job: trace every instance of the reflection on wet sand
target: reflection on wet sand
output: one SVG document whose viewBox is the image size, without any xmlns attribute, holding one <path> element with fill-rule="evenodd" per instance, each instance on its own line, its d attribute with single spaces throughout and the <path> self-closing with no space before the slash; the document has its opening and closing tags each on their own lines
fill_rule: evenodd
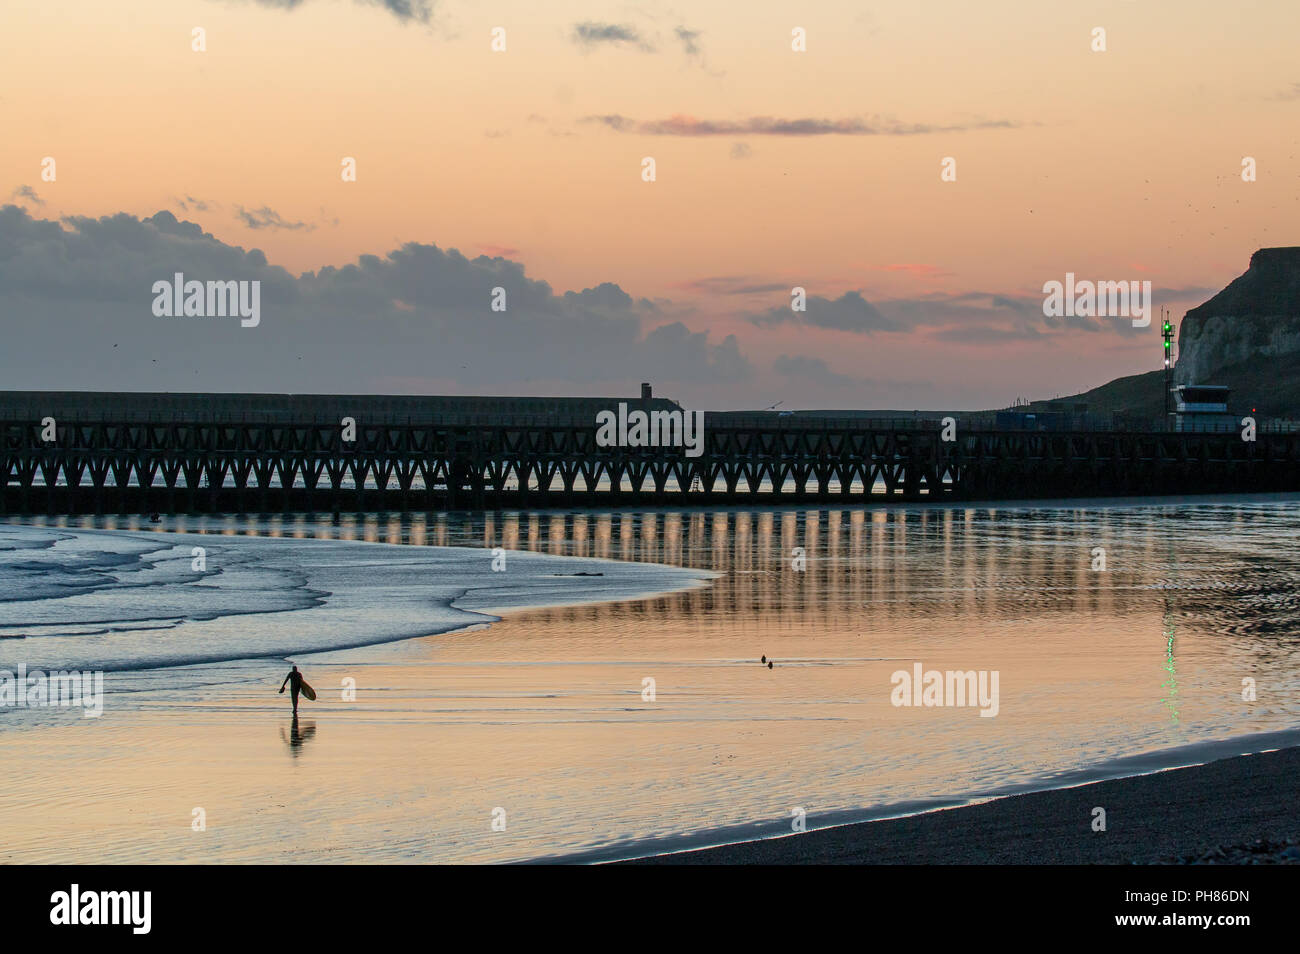
<svg viewBox="0 0 1300 954">
<path fill-rule="evenodd" d="M 1292 728 L 1300 718 L 1300 516 L 1285 503 L 1247 501 L 1045 508 L 983 507 L 687 512 L 384 515 L 199 518 L 167 518 L 159 529 L 464 547 L 532 551 L 698 567 L 719 573 L 709 586 L 637 600 L 515 612 L 490 627 L 345 653 L 311 663 L 340 677 L 360 674 L 357 704 L 316 712 L 331 727 L 311 744 L 313 760 L 332 765 L 305 790 L 301 774 L 269 772 L 254 711 L 218 739 L 201 720 L 193 732 L 237 761 L 128 764 L 121 748 L 95 783 L 107 789 L 166 778 L 187 793 L 199 777 L 235 805 L 262 804 L 269 785 L 283 809 L 227 821 L 230 858 L 259 858 L 304 803 L 324 819 L 313 843 L 329 846 L 328 860 L 511 860 L 589 850 L 724 829 L 743 837 L 788 827 L 793 805 L 806 810 L 809 828 L 853 812 L 903 804 L 924 807 L 1078 773 L 1114 758 L 1237 735 Z M 927 670 L 999 672 L 1000 706 L 995 719 L 966 708 L 891 706 L 891 674 L 918 664 Z M 183 855 L 124 833 L 113 857 L 163 860 Z M 306 725 L 280 733 L 295 758 L 313 736 Z M 161 717 L 144 730 L 152 740 L 185 731 Z M 487 813 L 496 805 L 508 809 L 509 831 L 492 833 Z M 83 817 L 71 814 L 62 827 L 74 844 Z M 148 530 L 147 521 L 113 517 L 111 525 Z M 1242 699 L 1245 678 L 1259 685 L 1258 701 Z"/>
<path fill-rule="evenodd" d="M 313 738 L 316 732 L 316 724 L 314 720 L 307 720 L 301 723 L 296 712 L 292 717 L 291 724 L 287 736 L 284 726 L 280 728 L 281 739 L 289 746 L 292 754 L 295 758 L 299 756 L 302 746 Z"/>
</svg>

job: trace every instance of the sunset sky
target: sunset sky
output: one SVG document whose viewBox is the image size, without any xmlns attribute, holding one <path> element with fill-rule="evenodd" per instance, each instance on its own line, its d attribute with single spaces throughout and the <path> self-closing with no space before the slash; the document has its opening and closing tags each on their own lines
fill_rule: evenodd
<svg viewBox="0 0 1300 954">
<path fill-rule="evenodd" d="M 7 387 L 519 394 L 633 394 L 640 379 L 694 407 L 986 408 L 1077 391 L 1160 364 L 1159 326 L 1044 319 L 1042 284 L 1072 273 L 1090 280 L 1147 280 L 1178 317 L 1242 272 L 1257 247 L 1300 244 L 1300 3 L 1276 2 L 966 0 L 638 3 L 378 0 L 5 0 L 0 10 L 0 205 L 0 371 Z M 216 318 L 173 323 L 152 315 L 150 285 L 181 270 L 194 279 L 262 279 L 262 325 L 254 329 Z M 511 296 L 505 316 L 489 312 L 489 290 L 502 284 Z M 808 313 L 790 312 L 792 287 L 808 289 Z M 940 181 L 943 157 L 956 159 L 956 182 Z M 342 181 L 342 158 L 356 158 L 357 181 Z M 1245 156 L 1257 160 L 1257 182 L 1242 181 Z M 806 30 L 806 53 L 791 50 L 793 28 Z M 642 157 L 654 157 L 657 179 L 642 181 Z M 1106 52 L 1091 50 L 1093 28 L 1105 28 Z M 491 50 L 493 27 L 505 28 L 505 52 Z M 43 158 L 56 160 L 56 181 L 42 179 Z M 192 50 L 194 28 L 205 30 L 206 51 Z"/>
</svg>

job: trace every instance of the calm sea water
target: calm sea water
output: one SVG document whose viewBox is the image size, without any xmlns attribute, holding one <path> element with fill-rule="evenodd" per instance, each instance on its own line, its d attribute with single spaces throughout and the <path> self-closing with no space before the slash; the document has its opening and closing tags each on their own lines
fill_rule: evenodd
<svg viewBox="0 0 1300 954">
<path fill-rule="evenodd" d="M 167 520 L 167 532 L 272 536 L 491 549 L 689 568 L 717 575 L 710 584 L 641 599 L 526 610 L 486 595 L 474 609 L 507 614 L 489 627 L 313 655 L 293 655 L 319 689 L 355 679 L 362 688 L 353 704 L 325 691 L 306 724 L 293 727 L 265 681 L 286 667 L 262 661 L 193 668 L 183 699 L 146 673 L 132 711 L 114 720 L 5 734 L 6 754 L 25 766 L 6 783 L 0 816 L 75 763 L 83 786 L 67 788 L 43 831 L 84 832 L 86 771 L 101 798 L 131 800 L 152 823 L 101 822 L 107 860 L 271 860 L 289 832 L 301 861 L 506 861 L 561 855 L 613 857 L 786 832 L 799 814 L 810 828 L 1115 773 L 1124 758 L 1155 752 L 1143 765 L 1188 764 L 1206 742 L 1297 728 L 1300 720 L 1300 516 L 1292 499 L 1243 498 L 1216 502 L 1079 503 L 1061 507 L 933 507 L 755 511 L 433 515 L 413 518 L 360 517 L 337 525 L 312 517 Z M 919 663 L 926 669 L 997 673 L 998 715 L 982 718 L 976 708 L 891 705 L 892 675 Z M 213 826 L 200 848 L 186 827 L 190 802 L 228 805 L 225 827 Z M 55 738 L 67 762 L 28 763 Z M 115 732 L 137 741 L 115 755 L 103 749 Z M 191 763 L 177 749 L 217 735 Z M 9 857 L 58 857 L 20 842 Z M 149 527 L 110 519 L 95 526 Z"/>
</svg>

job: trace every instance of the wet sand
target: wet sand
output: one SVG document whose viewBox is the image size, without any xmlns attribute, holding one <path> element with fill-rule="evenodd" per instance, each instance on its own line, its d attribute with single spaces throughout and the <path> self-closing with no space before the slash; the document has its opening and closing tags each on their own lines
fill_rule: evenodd
<svg viewBox="0 0 1300 954">
<path fill-rule="evenodd" d="M 709 585 L 637 600 L 505 611 L 490 627 L 318 654 L 112 675 L 102 719 L 41 712 L 39 727 L 0 732 L 7 777 L 0 789 L 0 861 L 411 863 L 594 862 L 788 833 L 793 805 L 805 809 L 812 827 L 968 804 L 971 797 L 1054 788 L 1296 744 L 1243 738 L 1296 730 L 1300 670 L 1299 521 L 1293 509 L 1248 502 L 1164 511 L 1138 507 L 1063 512 L 936 510 L 448 517 L 341 528 L 249 523 L 229 530 L 315 534 L 348 530 L 366 541 L 508 549 L 692 567 L 718 574 Z M 923 826 L 875 860 L 1001 860 L 1049 839 L 1050 825 L 1016 819 L 949 844 L 935 828 L 968 816 L 949 812 L 894 824 Z M 891 673 L 919 662 L 928 668 L 1000 672 L 1000 714 L 986 719 L 969 706 L 894 706 Z M 1260 825 L 1179 828 L 1147 807 L 1143 816 L 1155 835 L 1139 857 L 1160 857 L 1269 835 Z M 1094 836 L 1088 827 L 1094 802 L 1055 818 L 1061 841 L 1132 836 L 1135 813 L 1108 804 L 1110 832 Z M 292 660 L 320 694 L 295 727 L 278 688 Z M 1117 759 L 1164 752 L 1158 763 L 1113 771 Z M 1212 754 L 1168 752 L 1227 739 L 1234 747 Z M 1107 572 L 1091 571 L 1091 546 L 1107 546 Z M 801 834 L 800 852 L 845 834 Z M 1231 808 L 1256 789 L 1250 782 L 1226 790 Z M 797 546 L 811 559 L 797 572 L 789 559 Z M 1258 682 L 1258 700 L 1241 695 L 1246 677 Z M 380 616 L 368 609 L 352 615 L 362 628 Z M 790 851 L 792 845 L 767 841 L 758 851 Z"/>
<path fill-rule="evenodd" d="M 1134 864 L 1197 859 L 1217 849 L 1245 848 L 1237 852 L 1224 850 L 1225 860 L 1250 856 L 1249 847 L 1261 838 L 1277 844 L 1300 836 L 1300 746 L 1277 751 L 1229 758 L 1202 765 L 1069 788 L 1014 796 L 975 805 L 908 817 L 809 831 L 790 836 L 648 858 L 629 863 L 695 864 Z M 1092 823 L 1095 807 L 1106 809 L 1106 831 L 1093 832 Z M 1283 856 L 1284 849 L 1255 856 L 1297 864 L 1298 858 Z"/>
</svg>

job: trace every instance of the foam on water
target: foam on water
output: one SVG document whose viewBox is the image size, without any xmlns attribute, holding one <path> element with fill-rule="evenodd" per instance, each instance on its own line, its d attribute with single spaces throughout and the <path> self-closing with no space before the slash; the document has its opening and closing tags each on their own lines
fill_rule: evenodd
<svg viewBox="0 0 1300 954">
<path fill-rule="evenodd" d="M 67 670 L 137 671 L 336 650 L 439 633 L 498 619 L 489 611 L 613 600 L 702 585 L 710 573 L 664 566 L 507 551 L 504 572 L 493 572 L 491 550 L 454 547 L 416 547 L 374 543 L 0 525 L 0 671 Z M 195 570 L 194 547 L 203 547 L 204 568 Z M 177 678 L 201 678 L 193 671 Z"/>
</svg>

